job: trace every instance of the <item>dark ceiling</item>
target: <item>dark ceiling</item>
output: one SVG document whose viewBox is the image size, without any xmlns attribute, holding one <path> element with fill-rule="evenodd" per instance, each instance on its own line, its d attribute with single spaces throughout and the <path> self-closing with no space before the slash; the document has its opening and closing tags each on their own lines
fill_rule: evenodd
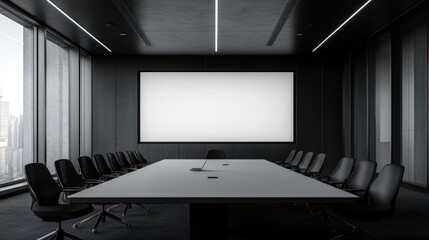
<svg viewBox="0 0 429 240">
<path fill-rule="evenodd" d="M 367 0 L 219 0 L 219 23 L 218 52 L 214 52 L 214 24 L 215 0 L 51 0 L 113 51 L 110 53 L 56 10 L 45 0 L 11 0 L 10 2 L 89 52 L 95 55 L 113 54 L 120 55 L 166 54 L 171 55 L 215 55 L 236 54 L 241 55 L 278 54 L 287 55 L 310 54 L 315 47 Z M 356 43 L 419 3 L 422 0 L 371 0 L 373 1 L 316 52 L 338 52 Z M 284 26 L 280 30 L 271 47 L 267 44 L 277 25 L 281 26 L 281 20 L 286 20 Z M 281 13 L 293 10 L 289 16 Z M 124 32 L 126 36 L 119 35 Z M 109 22 L 113 26 L 107 26 Z"/>
</svg>

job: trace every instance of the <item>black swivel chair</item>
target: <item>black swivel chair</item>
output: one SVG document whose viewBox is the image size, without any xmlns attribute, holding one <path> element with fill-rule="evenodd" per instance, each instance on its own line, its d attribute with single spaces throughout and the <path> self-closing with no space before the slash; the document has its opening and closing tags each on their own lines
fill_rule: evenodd
<svg viewBox="0 0 429 240">
<path fill-rule="evenodd" d="M 288 156 L 285 161 L 277 161 L 276 164 L 283 165 L 290 164 L 291 160 L 292 161 L 295 154 L 296 150 L 291 150 Z"/>
<path fill-rule="evenodd" d="M 139 167 L 140 166 L 131 165 L 129 161 L 127 159 L 124 153 L 120 151 L 118 151 L 117 153 L 116 151 L 117 159 L 118 159 L 120 164 L 124 170 L 130 171 L 134 171 L 138 169 Z"/>
<path fill-rule="evenodd" d="M 150 162 L 144 158 L 142 154 L 139 152 L 141 151 L 135 150 L 135 154 L 136 154 L 138 160 L 145 165 L 149 165 L 152 163 Z"/>
<path fill-rule="evenodd" d="M 336 167 L 329 175 L 326 179 L 321 179 L 322 181 L 338 187 L 342 187 L 345 183 L 347 179 L 350 175 L 353 169 L 355 160 L 353 159 L 355 158 L 346 157 L 342 157 L 344 158 L 341 158 Z"/>
<path fill-rule="evenodd" d="M 363 202 L 356 204 L 345 204 L 334 207 L 334 213 L 345 217 L 349 219 L 357 220 L 359 225 L 355 226 L 334 215 L 334 218 L 344 223 L 352 228 L 352 231 L 340 235 L 332 238 L 332 240 L 341 238 L 350 235 L 357 235 L 359 236 L 363 234 L 375 239 L 380 239 L 375 236 L 362 230 L 360 226 L 360 222 L 375 222 L 385 218 L 390 218 L 394 212 L 396 200 L 404 171 L 404 167 L 399 165 L 388 164 L 381 170 L 379 174 L 370 185 L 367 192 L 368 200 L 367 202 Z"/>
<path fill-rule="evenodd" d="M 118 176 L 127 173 L 123 171 L 113 171 L 108 165 L 103 155 L 99 154 L 95 154 L 94 156 L 94 160 L 97 166 L 98 170 L 102 175 L 103 176 L 109 176 L 106 178 L 114 178 Z"/>
<path fill-rule="evenodd" d="M 284 164 L 283 166 L 287 168 L 293 168 L 298 166 L 301 161 L 301 156 L 302 158 L 303 151 L 299 151 L 294 157 L 292 161 L 288 164 Z"/>
<path fill-rule="evenodd" d="M 65 191 L 66 195 L 80 191 L 86 189 L 86 187 L 103 182 L 96 180 L 90 180 L 86 181 L 78 174 L 70 160 L 66 159 L 59 159 L 54 163 L 59 182 Z M 75 230 L 80 225 L 100 215 L 99 211 L 98 213 L 94 214 L 89 217 L 82 220 L 72 225 Z"/>
<path fill-rule="evenodd" d="M 224 151 L 219 149 L 212 149 L 207 152 L 206 159 L 226 159 L 226 156 Z"/>
<path fill-rule="evenodd" d="M 299 172 L 305 172 L 308 168 L 310 165 L 312 161 L 313 152 L 307 152 L 304 156 L 302 160 L 299 164 L 299 165 L 295 167 L 291 167 L 292 170 Z"/>
<path fill-rule="evenodd" d="M 78 158 L 79 165 L 81 169 L 83 175 L 85 179 L 98 180 L 102 178 L 101 174 L 100 174 L 93 163 L 91 158 L 87 156 L 82 156 Z M 92 230 L 93 233 L 97 233 L 97 228 L 99 224 L 102 219 L 105 219 L 105 217 L 110 217 L 110 218 L 119 222 L 127 226 L 127 228 L 131 226 L 122 219 L 110 213 L 105 210 L 105 204 L 102 204 L 102 209 L 99 214 L 99 216 Z"/>
<path fill-rule="evenodd" d="M 307 170 L 303 172 L 303 174 L 313 178 L 319 179 L 320 178 L 320 174 L 324 165 L 326 154 L 322 153 L 319 153 L 314 159 L 312 163 Z"/>
<path fill-rule="evenodd" d="M 343 190 L 360 196 L 360 201 L 364 200 L 364 194 L 367 190 L 374 177 L 377 163 L 373 161 L 362 161 L 357 164 L 355 168 L 348 178 L 345 181 Z M 336 230 L 335 225 L 334 227 L 330 221 L 331 214 L 325 209 L 313 215 L 306 220 L 309 220 L 321 216 L 325 219 L 327 219 L 333 228 Z M 311 213 L 311 209 L 309 207 L 310 211 Z"/>
<path fill-rule="evenodd" d="M 357 165 L 354 170 L 346 181 L 343 190 L 350 192 L 354 194 L 359 195 L 360 199 L 363 200 L 365 199 L 365 194 L 367 190 L 375 175 L 376 168 L 377 164 L 375 161 L 362 161 L 357 164 Z"/>
<path fill-rule="evenodd" d="M 127 172 L 119 171 L 113 172 L 108 166 L 104 157 L 100 154 L 95 154 L 94 157 L 94 159 L 98 168 L 100 172 L 101 173 L 108 176 L 113 176 L 113 178 L 124 174 Z M 125 217 L 127 211 L 131 206 L 131 204 L 126 204 L 122 214 L 123 217 Z M 148 211 L 151 209 L 143 205 L 137 204 L 138 205 L 144 208 Z M 118 206 L 122 204 L 118 204 L 106 210 L 109 211 L 113 208 Z"/>
<path fill-rule="evenodd" d="M 113 153 L 107 153 L 106 155 L 110 164 L 111 169 L 113 172 L 114 173 L 119 174 L 121 175 L 131 171 L 133 171 L 134 170 L 125 169 L 124 170 L 118 161 L 118 160 L 115 154 Z"/>
<path fill-rule="evenodd" d="M 130 160 L 132 166 L 136 166 L 137 168 L 141 168 L 145 166 L 145 164 L 144 164 L 138 160 L 134 152 L 129 150 L 127 152 L 128 157 Z"/>
<path fill-rule="evenodd" d="M 60 204 L 58 201 L 62 189 L 54 180 L 46 166 L 40 163 L 30 163 L 25 166 L 26 177 L 31 195 L 33 199 L 31 209 L 33 213 L 44 221 L 49 221 L 58 222 L 59 226 L 55 231 L 50 233 L 39 239 L 63 239 L 66 237 L 73 239 L 79 239 L 79 238 L 63 230 L 62 225 L 62 221 L 83 216 L 93 211 L 93 207 L 89 204 Z"/>
</svg>

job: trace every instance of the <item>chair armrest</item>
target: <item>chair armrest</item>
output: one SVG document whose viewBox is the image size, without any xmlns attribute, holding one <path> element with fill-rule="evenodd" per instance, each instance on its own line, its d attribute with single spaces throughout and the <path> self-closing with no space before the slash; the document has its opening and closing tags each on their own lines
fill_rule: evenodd
<svg viewBox="0 0 429 240">
<path fill-rule="evenodd" d="M 68 188 L 63 188 L 62 191 L 67 193 L 72 192 L 78 192 L 83 190 L 87 188 L 81 187 L 66 187 Z"/>
<path fill-rule="evenodd" d="M 86 179 L 85 182 L 85 184 L 99 184 L 105 182 L 105 181 L 97 179 Z"/>
<path fill-rule="evenodd" d="M 369 190 L 365 189 L 342 189 L 342 190 L 352 193 L 357 192 L 355 193 L 360 192 L 366 192 Z"/>
<path fill-rule="evenodd" d="M 101 176 L 103 178 L 107 180 L 108 179 L 112 179 L 118 177 L 118 175 L 110 174 L 105 174 Z"/>
</svg>

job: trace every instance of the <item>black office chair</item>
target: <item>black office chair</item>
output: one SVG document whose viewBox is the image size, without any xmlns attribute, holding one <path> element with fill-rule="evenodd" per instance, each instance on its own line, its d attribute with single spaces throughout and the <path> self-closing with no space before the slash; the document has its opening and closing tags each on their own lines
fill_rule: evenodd
<svg viewBox="0 0 429 240">
<path fill-rule="evenodd" d="M 33 199 L 32 202 L 31 209 L 33 213 L 44 221 L 49 221 L 58 222 L 58 229 L 38 239 L 63 239 L 66 237 L 73 239 L 79 239 L 79 238 L 65 231 L 62 227 L 62 221 L 83 216 L 92 212 L 94 208 L 89 204 L 60 204 L 58 201 L 62 189 L 54 180 L 46 166 L 40 163 L 30 163 L 25 166 L 26 177 L 30 193 Z"/>
<path fill-rule="evenodd" d="M 206 159 L 226 159 L 226 156 L 224 151 L 219 149 L 212 149 L 207 152 Z"/>
<path fill-rule="evenodd" d="M 107 176 L 108 180 L 110 178 L 114 178 L 121 175 L 127 173 L 123 171 L 118 171 L 114 172 L 108 165 L 103 155 L 99 154 L 95 154 L 94 156 L 94 160 L 97 166 L 98 170 L 102 175 L 103 176 Z"/>
<path fill-rule="evenodd" d="M 95 167 L 92 161 L 92 159 L 87 156 L 82 156 L 78 158 L 79 165 L 81 169 L 83 175 L 85 179 L 97 180 L 101 180 L 102 176 L 101 175 Z M 121 223 L 128 227 L 130 227 L 130 225 L 122 219 L 112 214 L 105 210 L 105 204 L 102 204 L 102 208 L 100 212 L 99 211 L 99 216 L 92 230 L 93 233 L 97 233 L 97 228 L 99 224 L 102 219 L 105 219 L 105 217 L 108 217 Z"/>
<path fill-rule="evenodd" d="M 287 168 L 290 168 L 297 167 L 301 161 L 301 156 L 302 158 L 303 151 L 299 151 L 294 157 L 292 161 L 288 164 L 284 164 L 283 166 Z"/>
<path fill-rule="evenodd" d="M 133 171 L 138 170 L 138 166 L 131 165 L 129 161 L 127 159 L 124 153 L 120 151 L 118 151 L 117 153 L 116 151 L 117 159 L 118 159 L 120 164 L 124 170 L 131 171 Z"/>
<path fill-rule="evenodd" d="M 307 170 L 303 172 L 303 174 L 316 179 L 320 179 L 320 174 L 324 165 L 326 154 L 322 153 L 319 153 L 315 158 Z"/>
<path fill-rule="evenodd" d="M 131 161 L 132 165 L 130 164 L 126 158 L 124 153 L 122 152 L 117 152 L 117 155 L 122 166 L 126 169 L 137 170 L 135 169 L 143 167 L 137 159 L 132 151 L 127 151 L 128 154 Z M 122 217 L 125 217 L 127 212 L 129 208 L 132 208 L 132 204 L 126 204 L 124 210 L 122 214 Z M 144 205 L 135 203 L 133 204 L 136 205 L 145 209 L 145 210 L 149 212 L 150 210 L 150 208 Z"/>
<path fill-rule="evenodd" d="M 340 235 L 332 238 L 332 240 L 341 238 L 350 235 L 355 235 L 359 236 L 363 234 L 375 239 L 379 239 L 379 238 L 361 229 L 360 222 L 373 222 L 378 221 L 384 218 L 389 218 L 393 215 L 397 198 L 404 171 L 404 167 L 399 165 L 389 164 L 382 168 L 379 174 L 370 185 L 368 191 L 367 190 L 368 201 L 355 204 L 343 204 L 334 207 L 333 211 L 334 213 L 345 217 L 348 219 L 357 220 L 358 222 L 357 226 L 353 225 L 334 214 L 333 217 L 343 223 L 351 227 L 352 231 Z"/>
<path fill-rule="evenodd" d="M 147 166 L 148 165 L 152 164 L 152 163 L 145 159 L 141 153 L 140 151 L 136 150 L 135 149 L 135 153 L 137 157 L 137 158 L 139 161 L 140 162 Z"/>
<path fill-rule="evenodd" d="M 350 175 L 353 169 L 354 163 L 355 162 L 354 158 L 346 157 L 342 157 L 344 158 L 341 158 L 336 167 L 329 175 L 326 179 L 321 179 L 322 181 L 341 188 L 345 183 L 346 180 Z"/>
<path fill-rule="evenodd" d="M 360 161 L 356 166 L 352 173 L 350 175 L 345 181 L 343 190 L 354 194 L 359 195 L 360 199 L 359 201 L 363 201 L 365 192 L 368 188 L 374 177 L 376 168 L 376 162 L 372 161 Z M 321 216 L 330 223 L 333 229 L 336 230 L 335 226 L 330 221 L 331 216 L 325 207 L 322 211 L 315 214 L 312 213 L 311 208 L 307 205 L 308 208 L 313 215 L 305 221 L 307 221 L 315 218 Z"/>
<path fill-rule="evenodd" d="M 113 173 L 119 174 L 121 175 L 131 171 L 133 171 L 134 170 L 123 169 L 118 160 L 115 154 L 113 153 L 107 153 L 106 155 L 110 164 L 111 170 L 112 168 Z"/>
<path fill-rule="evenodd" d="M 292 170 L 299 172 L 303 172 L 307 170 L 310 165 L 312 161 L 313 152 L 307 152 L 304 156 L 302 160 L 299 164 L 299 165 L 295 167 L 291 167 L 291 171 Z"/>
<path fill-rule="evenodd" d="M 141 168 L 145 166 L 143 163 L 138 160 L 134 152 L 129 150 L 128 149 L 127 153 L 129 160 L 130 158 L 131 165 L 137 167 L 137 168 Z"/>
<path fill-rule="evenodd" d="M 285 161 L 277 161 L 276 164 L 281 165 L 290 164 L 291 160 L 292 161 L 295 154 L 296 150 L 291 150 L 288 156 Z"/>
<path fill-rule="evenodd" d="M 350 176 L 346 181 L 343 190 L 355 194 L 359 196 L 361 200 L 365 200 L 365 194 L 367 190 L 375 175 L 377 163 L 374 161 L 360 161 L 357 165 L 353 171 Z"/>
<path fill-rule="evenodd" d="M 57 175 L 59 181 L 65 192 L 66 196 L 73 193 L 78 192 L 87 188 L 86 186 L 90 186 L 102 182 L 97 180 L 96 181 L 90 180 L 86 181 L 78 174 L 70 160 L 66 159 L 59 159 L 54 162 L 55 167 Z M 92 215 L 72 225 L 75 230 L 78 226 L 100 215 L 100 212 Z"/>
</svg>

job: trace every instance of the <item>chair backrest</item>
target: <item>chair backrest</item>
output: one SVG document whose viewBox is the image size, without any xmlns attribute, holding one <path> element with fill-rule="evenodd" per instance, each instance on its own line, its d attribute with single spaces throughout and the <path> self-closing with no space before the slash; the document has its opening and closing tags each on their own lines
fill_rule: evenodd
<svg viewBox="0 0 429 240">
<path fill-rule="evenodd" d="M 312 158 L 313 154 L 313 152 L 308 152 L 304 155 L 303 159 L 298 166 L 299 169 L 308 169 L 308 168 L 311 163 Z"/>
<path fill-rule="evenodd" d="M 372 181 L 374 177 L 377 163 L 373 161 L 362 161 L 357 164 L 355 168 L 349 177 L 346 182 L 347 184 L 347 188 L 352 189 L 367 189 Z"/>
<path fill-rule="evenodd" d="M 336 167 L 331 173 L 328 180 L 336 183 L 344 183 L 348 177 L 349 177 L 354 165 L 354 158 L 346 157 L 342 157 L 344 158 L 341 158 Z"/>
<path fill-rule="evenodd" d="M 291 163 L 294 157 L 296 150 L 291 150 L 291 151 L 288 156 L 284 163 L 289 164 Z"/>
<path fill-rule="evenodd" d="M 83 187 L 85 183 L 84 179 L 80 176 L 74 167 L 71 161 L 67 159 L 60 159 L 55 161 L 55 167 L 58 178 L 61 185 L 62 186 L 66 188 L 73 187 Z"/>
<path fill-rule="evenodd" d="M 212 149 L 207 152 L 206 159 L 226 159 L 226 156 L 224 151 L 219 149 Z"/>
<path fill-rule="evenodd" d="M 292 161 L 291 164 L 291 166 L 296 166 L 294 167 L 298 166 L 301 161 L 301 156 L 302 158 L 303 151 L 299 151 L 295 156 Z"/>
<path fill-rule="evenodd" d="M 136 155 L 138 160 L 142 163 L 145 164 L 149 164 L 149 163 L 143 156 L 140 152 L 141 151 L 135 150 Z"/>
<path fill-rule="evenodd" d="M 51 174 L 45 165 L 41 163 L 32 163 L 25 165 L 25 169 L 26 177 L 31 194 L 36 202 L 37 201 L 39 205 L 44 206 L 54 206 L 59 205 L 58 201 L 61 191 L 60 186 L 56 183 Z"/>
<path fill-rule="evenodd" d="M 320 154 L 317 154 L 312 163 L 309 167 L 308 170 L 309 173 L 320 173 L 323 167 L 326 155 L 327 154 L 322 153 L 318 153 Z"/>
<path fill-rule="evenodd" d="M 128 160 L 127 159 L 124 153 L 119 151 L 117 152 L 116 152 L 119 162 L 120 163 L 122 167 L 127 168 L 128 168 L 132 167 Z"/>
<path fill-rule="evenodd" d="M 399 165 L 389 164 L 382 168 L 379 174 L 370 185 L 369 188 L 368 193 L 370 201 L 370 205 L 373 210 L 384 213 L 382 217 L 389 217 L 393 214 L 395 206 L 397 196 L 402 179 L 404 171 L 404 167 Z"/>
<path fill-rule="evenodd" d="M 82 174 L 85 179 L 98 179 L 100 178 L 100 174 L 96 168 L 91 158 L 87 156 L 82 156 L 78 158 L 79 165 L 81 169 Z"/>
<path fill-rule="evenodd" d="M 104 175 L 111 175 L 112 173 L 112 171 L 108 165 L 106 161 L 106 160 L 103 155 L 99 154 L 95 154 L 94 157 L 95 162 L 100 173 Z"/>
<path fill-rule="evenodd" d="M 114 153 L 107 153 L 106 155 L 109 161 L 111 167 L 113 171 L 122 171 L 122 166 L 120 165 L 116 156 Z"/>
<path fill-rule="evenodd" d="M 135 153 L 132 151 L 128 150 L 127 153 L 129 158 L 131 162 L 131 164 L 136 165 L 140 165 L 141 163 L 141 162 L 137 160 Z"/>
</svg>

